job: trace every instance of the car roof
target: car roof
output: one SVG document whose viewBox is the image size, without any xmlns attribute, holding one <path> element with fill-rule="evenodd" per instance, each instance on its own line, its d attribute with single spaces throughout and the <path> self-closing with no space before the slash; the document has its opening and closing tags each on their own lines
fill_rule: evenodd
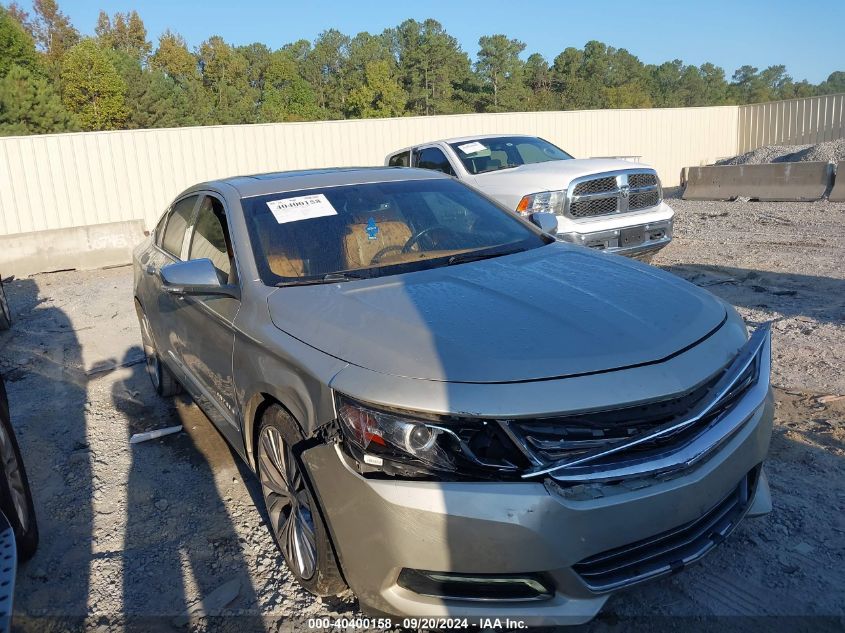
<svg viewBox="0 0 845 633">
<path fill-rule="evenodd" d="M 390 152 L 387 156 L 392 156 L 423 145 L 427 145 L 437 143 L 448 143 L 448 144 L 475 140 L 506 137 L 509 138 L 539 138 L 533 135 L 521 134 L 501 133 L 499 134 L 481 134 L 443 139 L 439 139 L 421 142 Z"/>
<path fill-rule="evenodd" d="M 250 197 L 285 192 L 345 185 L 395 181 L 450 178 L 444 174 L 430 170 L 409 168 L 387 167 L 345 167 L 273 172 L 230 177 L 198 184 L 188 189 L 185 193 L 196 190 L 218 189 L 225 184 L 235 188 L 241 197 Z"/>
</svg>

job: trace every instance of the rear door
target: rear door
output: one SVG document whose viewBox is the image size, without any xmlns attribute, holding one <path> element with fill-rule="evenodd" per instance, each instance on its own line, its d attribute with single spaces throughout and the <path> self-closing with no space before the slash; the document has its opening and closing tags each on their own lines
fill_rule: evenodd
<svg viewBox="0 0 845 633">
<path fill-rule="evenodd" d="M 185 370 L 194 384 L 187 386 L 210 419 L 238 451 L 243 446 L 236 410 L 233 370 L 234 321 L 240 306 L 239 299 L 219 296 L 186 296 L 181 301 L 181 306 L 178 312 L 179 326 L 185 337 L 182 358 Z M 197 213 L 187 238 L 187 260 L 210 259 L 222 284 L 239 285 L 238 271 L 230 236 L 227 212 L 222 197 L 210 192 L 201 196 Z"/>
<path fill-rule="evenodd" d="M 455 167 L 442 149 L 436 146 L 425 146 L 417 149 L 413 152 L 412 159 L 412 165 L 419 168 L 432 170 L 441 172 L 454 177 L 458 177 Z"/>
</svg>

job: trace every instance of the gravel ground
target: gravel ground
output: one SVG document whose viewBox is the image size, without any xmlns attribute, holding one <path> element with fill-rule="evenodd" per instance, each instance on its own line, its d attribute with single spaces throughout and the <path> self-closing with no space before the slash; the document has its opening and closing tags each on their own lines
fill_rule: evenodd
<svg viewBox="0 0 845 633">
<path fill-rule="evenodd" d="M 718 161 L 716 165 L 737 165 L 788 162 L 804 162 L 811 161 L 832 162 L 845 161 L 845 138 L 809 145 L 776 145 L 764 146 L 738 156 Z"/>
<path fill-rule="evenodd" d="M 37 555 L 20 568 L 16 593 L 16 626 L 25 631 L 289 630 L 309 616 L 346 617 L 358 614 L 352 595 L 324 602 L 307 595 L 292 580 L 254 503 L 260 496 L 255 480 L 236 459 L 199 409 L 184 397 L 164 402 L 155 396 L 143 371 L 137 324 L 131 300 L 131 268 L 59 273 L 17 280 L 6 288 L 17 323 L 0 337 L 0 369 L 6 377 L 13 415 L 33 488 L 43 538 Z M 732 536 L 701 563 L 678 575 L 614 595 L 588 631 L 662 630 L 714 625 L 711 630 L 777 628 L 841 631 L 845 618 L 845 396 L 845 328 L 845 204 L 688 202 L 676 199 L 676 239 L 653 262 L 733 302 L 751 324 L 774 319 L 774 381 L 777 386 L 777 420 L 767 469 L 774 499 L 774 512 L 763 518 L 745 521 Z M 185 432 L 135 446 L 127 443 L 131 433 L 182 423 Z"/>
</svg>

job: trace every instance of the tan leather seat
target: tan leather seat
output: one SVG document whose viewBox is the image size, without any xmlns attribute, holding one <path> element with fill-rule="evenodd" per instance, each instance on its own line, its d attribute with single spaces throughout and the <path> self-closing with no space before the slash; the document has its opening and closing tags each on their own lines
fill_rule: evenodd
<svg viewBox="0 0 845 633">
<path fill-rule="evenodd" d="M 407 224 L 397 219 L 381 221 L 375 213 L 372 217 L 376 220 L 378 230 L 375 239 L 370 239 L 367 232 L 368 218 L 363 222 L 349 225 L 344 240 L 344 249 L 347 270 L 371 266 L 373 257 L 380 251 L 388 247 L 396 247 L 389 252 L 397 254 L 412 235 L 411 231 Z"/>
<path fill-rule="evenodd" d="M 272 272 L 277 275 L 284 277 L 299 277 L 304 275 L 304 263 L 301 255 L 295 247 L 295 240 L 285 239 L 285 236 L 280 232 L 273 231 L 269 233 L 269 238 L 265 248 L 268 264 Z"/>
</svg>

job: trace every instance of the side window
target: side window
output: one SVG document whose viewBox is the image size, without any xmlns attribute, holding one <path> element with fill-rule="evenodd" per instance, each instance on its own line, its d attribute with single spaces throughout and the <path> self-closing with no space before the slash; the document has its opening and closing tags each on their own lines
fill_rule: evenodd
<svg viewBox="0 0 845 633">
<path fill-rule="evenodd" d="M 424 169 L 428 169 L 441 172 L 455 177 L 455 173 L 444 153 L 439 148 L 433 147 L 429 147 L 420 151 L 416 163 L 417 166 Z"/>
<path fill-rule="evenodd" d="M 161 248 L 166 223 L 172 209 L 168 209 L 162 216 L 155 228 L 155 244 Z"/>
<path fill-rule="evenodd" d="M 388 166 L 393 167 L 410 167 L 410 151 L 406 151 L 394 155 L 389 159 Z"/>
<path fill-rule="evenodd" d="M 167 222 L 162 241 L 162 248 L 175 257 L 179 258 L 181 255 L 181 251 L 185 233 L 197 198 L 197 196 L 190 196 L 181 200 L 175 204 Z"/>
<path fill-rule="evenodd" d="M 205 196 L 202 200 L 191 240 L 189 256 L 190 260 L 206 258 L 211 260 L 223 283 L 228 283 L 232 269 L 232 252 L 225 211 L 221 202 L 213 196 Z"/>
</svg>

